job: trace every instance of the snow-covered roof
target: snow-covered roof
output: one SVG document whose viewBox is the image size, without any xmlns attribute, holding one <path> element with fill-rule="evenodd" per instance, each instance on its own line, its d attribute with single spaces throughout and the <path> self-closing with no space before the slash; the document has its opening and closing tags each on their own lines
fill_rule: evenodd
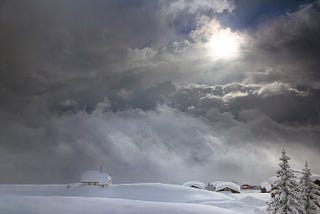
<svg viewBox="0 0 320 214">
<path fill-rule="evenodd" d="M 231 182 L 221 182 L 217 184 L 216 187 L 216 191 L 220 191 L 226 188 L 228 188 L 235 191 L 240 192 L 240 186 L 238 184 Z"/>
<path fill-rule="evenodd" d="M 211 182 L 208 184 L 214 187 L 215 187 L 219 184 L 224 182 L 222 181 L 213 181 L 215 182 Z"/>
<path fill-rule="evenodd" d="M 81 181 L 80 182 L 88 183 L 89 182 L 97 182 L 102 185 L 108 184 L 108 182 L 113 178 L 106 173 L 96 170 L 89 170 L 84 172 L 81 177 Z"/>
<path fill-rule="evenodd" d="M 198 181 L 190 181 L 183 184 L 185 186 L 193 187 L 191 186 L 196 187 L 200 189 L 204 189 L 206 188 L 206 184 L 202 182 Z"/>
<path fill-rule="evenodd" d="M 272 190 L 272 187 L 270 183 L 266 182 L 262 182 L 260 185 L 261 188 L 265 188 L 266 191 L 269 192 Z"/>
</svg>

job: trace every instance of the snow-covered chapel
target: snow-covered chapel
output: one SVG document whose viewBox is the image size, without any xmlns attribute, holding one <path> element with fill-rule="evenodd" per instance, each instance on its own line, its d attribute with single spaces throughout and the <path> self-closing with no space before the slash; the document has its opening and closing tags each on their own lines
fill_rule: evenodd
<svg viewBox="0 0 320 214">
<path fill-rule="evenodd" d="M 81 180 L 80 182 L 81 184 L 90 185 L 100 186 L 103 187 L 112 185 L 112 177 L 103 171 L 101 167 L 100 170 L 89 170 L 84 172 L 81 176 Z"/>
</svg>

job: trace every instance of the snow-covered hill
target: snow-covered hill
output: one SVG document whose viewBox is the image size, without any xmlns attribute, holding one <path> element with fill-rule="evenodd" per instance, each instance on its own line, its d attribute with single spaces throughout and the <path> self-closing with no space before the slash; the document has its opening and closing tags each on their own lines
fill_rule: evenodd
<svg viewBox="0 0 320 214">
<path fill-rule="evenodd" d="M 78 184 L 73 184 L 68 189 L 67 185 L 0 185 L 0 209 L 1 213 L 91 213 L 118 213 L 122 214 L 141 213 L 155 214 L 162 213 L 172 213 L 177 214 L 188 213 L 203 213 L 220 214 L 261 213 L 265 208 L 265 201 L 269 199 L 269 194 L 251 193 L 231 194 L 214 192 L 196 189 L 180 185 L 158 184 L 128 184 L 114 185 L 110 187 L 104 188 L 93 186 L 82 186 Z"/>
</svg>

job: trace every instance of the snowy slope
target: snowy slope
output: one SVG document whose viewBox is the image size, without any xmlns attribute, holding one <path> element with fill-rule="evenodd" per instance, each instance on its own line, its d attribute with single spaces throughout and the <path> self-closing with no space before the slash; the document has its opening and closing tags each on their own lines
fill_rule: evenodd
<svg viewBox="0 0 320 214">
<path fill-rule="evenodd" d="M 265 209 L 265 202 L 271 195 L 265 194 L 269 197 L 261 197 L 259 193 L 237 194 L 239 195 L 214 192 L 192 188 L 180 185 L 158 184 L 127 184 L 115 185 L 105 188 L 94 186 L 82 186 L 78 184 L 74 184 L 67 188 L 67 185 L 0 185 L 0 213 L 99 213 L 148 213 L 152 214 L 165 213 L 174 213 L 178 214 L 187 213 L 204 213 L 221 214 L 260 213 L 259 209 Z"/>
<path fill-rule="evenodd" d="M 200 189 L 204 189 L 206 188 L 206 184 L 200 181 L 188 181 L 190 182 L 186 182 L 182 185 L 190 187 L 195 187 Z"/>
<path fill-rule="evenodd" d="M 121 199 L 76 197 L 38 196 L 19 196 L 17 197 L 10 196 L 6 197 L 0 197 L 0 205 L 1 213 L 12 214 L 20 213 L 27 214 L 64 214 L 77 213 L 100 214 L 112 213 L 113 214 L 188 214 L 194 214 L 198 213 L 205 214 L 237 214 L 237 212 L 233 212 L 225 209 L 210 206 L 195 204 L 170 203 L 166 202 L 156 202 Z"/>
<path fill-rule="evenodd" d="M 173 202 L 184 203 L 196 201 L 219 200 L 231 200 L 230 196 L 225 195 L 221 193 L 214 192 L 192 188 L 180 185 L 161 184 L 155 183 L 150 184 L 146 183 L 147 184 L 130 184 L 112 185 L 112 186 L 103 188 L 98 186 L 85 186 L 77 184 L 73 185 L 69 188 L 65 185 L 0 185 L 0 195 L 6 194 L 7 195 L 19 195 L 42 196 L 72 196 L 95 197 L 117 198 L 139 200 L 165 202 Z"/>
</svg>

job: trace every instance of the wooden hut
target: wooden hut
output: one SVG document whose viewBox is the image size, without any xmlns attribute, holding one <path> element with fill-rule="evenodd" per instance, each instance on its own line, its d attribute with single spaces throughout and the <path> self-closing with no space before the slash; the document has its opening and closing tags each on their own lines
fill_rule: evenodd
<svg viewBox="0 0 320 214">
<path fill-rule="evenodd" d="M 240 186 L 238 184 L 231 182 L 220 182 L 216 187 L 216 191 L 219 192 L 225 191 L 233 193 L 240 193 Z"/>
<path fill-rule="evenodd" d="M 241 184 L 241 189 L 246 190 L 253 190 L 254 188 L 254 186 L 247 184 L 243 184 L 242 186 Z"/>
</svg>

